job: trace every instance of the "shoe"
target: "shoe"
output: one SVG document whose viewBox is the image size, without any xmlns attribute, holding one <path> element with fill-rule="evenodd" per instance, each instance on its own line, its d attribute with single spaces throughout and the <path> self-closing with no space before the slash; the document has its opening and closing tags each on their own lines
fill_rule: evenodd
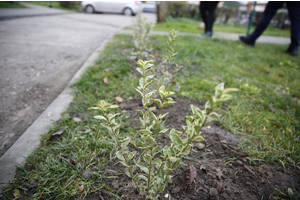
<svg viewBox="0 0 300 200">
<path fill-rule="evenodd" d="M 284 51 L 286 52 L 284 53 L 289 53 L 290 55 L 297 56 L 298 54 L 298 50 L 294 48 L 290 47 Z"/>
<path fill-rule="evenodd" d="M 252 40 L 245 36 L 239 36 L 239 39 L 244 43 L 250 46 L 254 47 L 255 45 L 255 41 Z"/>
<path fill-rule="evenodd" d="M 201 35 L 205 37 L 212 37 L 212 32 L 210 31 L 208 31 L 201 34 Z"/>
</svg>

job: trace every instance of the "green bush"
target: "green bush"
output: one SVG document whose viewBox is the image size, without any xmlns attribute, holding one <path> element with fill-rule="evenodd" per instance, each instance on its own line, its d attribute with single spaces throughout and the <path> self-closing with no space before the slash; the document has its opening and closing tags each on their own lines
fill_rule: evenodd
<svg viewBox="0 0 300 200">
<path fill-rule="evenodd" d="M 75 9 L 79 7 L 80 6 L 80 2 L 78 1 L 59 1 L 60 6 L 66 8 L 71 9 Z"/>
</svg>

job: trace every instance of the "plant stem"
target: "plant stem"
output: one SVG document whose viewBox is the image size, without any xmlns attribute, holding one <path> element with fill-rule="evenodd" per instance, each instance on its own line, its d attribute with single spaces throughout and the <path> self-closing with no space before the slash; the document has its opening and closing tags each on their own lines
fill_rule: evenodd
<svg viewBox="0 0 300 200">
<path fill-rule="evenodd" d="M 116 133 L 112 128 L 112 133 L 114 136 L 118 146 L 119 151 L 123 152 L 122 151 L 122 148 L 118 139 L 116 135 Z M 139 193 L 140 193 L 140 191 L 138 187 L 138 185 L 134 179 L 132 178 L 132 179 Z M 128 167 L 129 165 L 129 164 L 125 156 L 121 153 L 121 154 L 125 161 L 127 165 Z M 132 177 L 133 177 L 134 174 L 130 171 L 131 178 Z M 111 124 L 111 123 L 108 117 L 106 118 L 108 119 L 108 123 Z M 107 116 L 107 114 L 108 113 L 105 113 L 106 115 Z"/>
</svg>

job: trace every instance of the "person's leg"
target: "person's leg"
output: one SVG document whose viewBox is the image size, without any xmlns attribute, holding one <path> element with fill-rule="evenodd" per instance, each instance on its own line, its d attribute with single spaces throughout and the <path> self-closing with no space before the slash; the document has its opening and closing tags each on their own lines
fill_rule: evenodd
<svg viewBox="0 0 300 200">
<path fill-rule="evenodd" d="M 263 33 L 270 23 L 270 22 L 276 13 L 278 9 L 282 7 L 284 3 L 283 1 L 269 1 L 267 4 L 262 16 L 257 25 L 253 33 L 252 33 L 247 37 L 251 40 L 255 42 L 259 36 Z"/>
<path fill-rule="evenodd" d="M 244 43 L 251 46 L 255 46 L 255 42 L 257 39 L 264 31 L 268 26 L 269 25 L 271 20 L 274 16 L 279 8 L 281 8 L 284 2 L 282 1 L 269 1 L 267 4 L 262 16 L 257 25 L 254 31 L 248 36 L 239 36 L 239 39 Z"/>
<path fill-rule="evenodd" d="M 293 55 L 297 55 L 300 42 L 300 2 L 296 1 L 289 1 L 287 2 L 286 2 L 288 10 L 289 16 L 289 18 L 291 22 L 291 43 L 287 52 Z"/>
<path fill-rule="evenodd" d="M 205 33 L 207 32 L 208 22 L 207 11 L 206 13 L 207 9 L 207 2 L 203 1 L 201 1 L 199 8 L 199 9 L 201 16 L 202 19 L 205 25 Z"/>
<path fill-rule="evenodd" d="M 217 7 L 218 3 L 218 1 L 214 1 L 210 2 L 206 2 L 208 3 L 208 26 L 207 31 L 211 32 L 212 34 L 213 26 L 213 25 L 215 21 L 216 16 L 215 15 L 215 11 Z"/>
</svg>

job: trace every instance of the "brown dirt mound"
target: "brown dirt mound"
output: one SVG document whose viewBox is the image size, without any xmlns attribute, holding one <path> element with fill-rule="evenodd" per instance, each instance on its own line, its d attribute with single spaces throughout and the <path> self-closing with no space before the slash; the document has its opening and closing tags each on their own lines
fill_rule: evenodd
<svg viewBox="0 0 300 200">
<path fill-rule="evenodd" d="M 237 147 L 243 138 L 240 136 L 234 135 L 224 129 L 217 123 L 211 123 L 202 130 L 202 135 L 206 140 L 201 144 L 195 144 L 190 154 L 182 160 L 187 166 L 190 161 L 194 165 L 197 171 L 197 176 L 190 185 L 186 176 L 187 167 L 182 165 L 173 172 L 172 184 L 168 184 L 158 199 L 177 199 L 196 200 L 201 199 L 235 200 L 278 199 L 290 199 L 286 192 L 288 188 L 298 191 L 300 191 L 300 173 L 299 166 L 281 166 L 266 164 L 255 166 L 250 166 L 247 159 L 248 154 L 242 151 Z M 189 115 L 189 105 L 192 104 L 201 108 L 202 106 L 198 103 L 185 99 L 175 98 L 177 104 L 163 110 L 170 113 L 166 123 L 170 126 L 179 130 L 185 123 L 184 117 Z M 120 196 L 124 199 L 141 199 L 137 193 L 137 190 L 132 186 L 131 181 L 124 173 L 112 182 L 105 183 L 116 191 L 116 194 Z M 100 191 L 90 194 L 86 199 L 117 199 L 104 189 Z M 133 101 L 121 104 L 121 108 L 129 112 L 134 116 L 135 114 L 134 109 L 141 107 L 141 103 L 137 101 Z M 121 164 L 106 166 L 116 171 L 125 171 Z M 169 142 L 168 137 L 161 137 L 156 141 L 159 143 Z M 294 195 L 294 199 L 300 198 Z"/>
</svg>

